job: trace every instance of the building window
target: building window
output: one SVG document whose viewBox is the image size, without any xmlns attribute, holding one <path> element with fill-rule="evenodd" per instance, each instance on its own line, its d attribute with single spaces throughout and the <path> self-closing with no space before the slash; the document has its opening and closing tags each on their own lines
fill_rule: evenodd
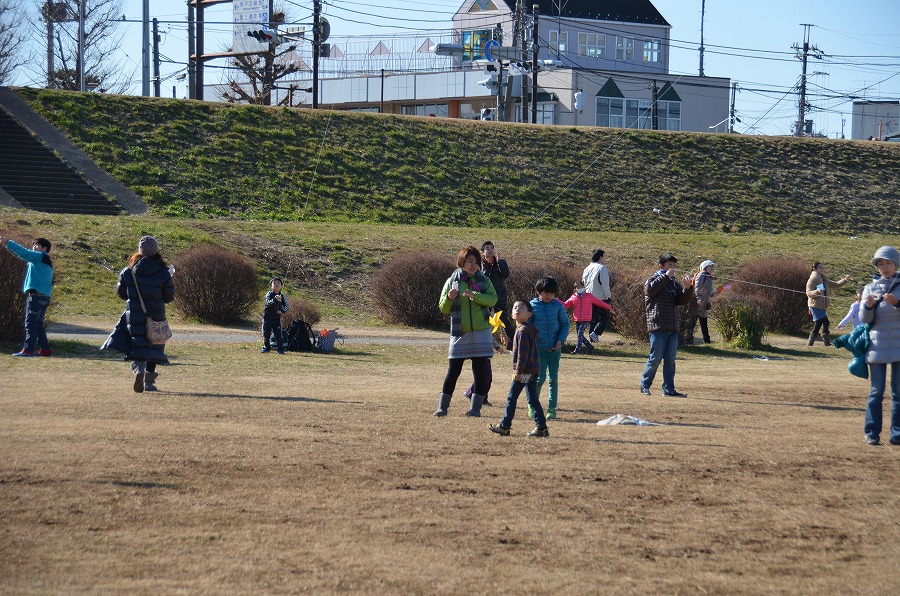
<svg viewBox="0 0 900 596">
<path fill-rule="evenodd" d="M 622 128 L 624 125 L 625 100 L 621 98 L 597 97 L 597 109 L 596 126 Z"/>
<path fill-rule="evenodd" d="M 441 104 L 401 105 L 401 115 L 449 117 L 449 113 L 448 104 L 445 103 Z"/>
<path fill-rule="evenodd" d="M 538 103 L 537 110 L 537 124 L 546 124 L 550 125 L 554 124 L 555 106 L 555 102 L 544 102 Z"/>
<path fill-rule="evenodd" d="M 484 60 L 484 45 L 493 38 L 493 31 L 489 29 L 485 30 L 465 31 L 462 34 L 462 42 L 464 49 L 462 59 L 463 63 L 477 60 Z"/>
<path fill-rule="evenodd" d="M 549 47 L 552 54 L 559 55 L 565 54 L 567 51 L 568 32 L 564 31 L 550 31 Z"/>
<path fill-rule="evenodd" d="M 658 128 L 662 130 L 681 131 L 681 101 L 658 101 L 657 113 L 658 117 Z"/>
<path fill-rule="evenodd" d="M 617 36 L 616 41 L 616 60 L 625 61 L 633 61 L 634 57 L 634 38 L 628 37 Z"/>
<path fill-rule="evenodd" d="M 601 34 L 586 33 L 578 32 L 578 55 L 594 58 L 605 58 L 605 35 Z"/>
<path fill-rule="evenodd" d="M 652 115 L 651 108 L 652 102 L 649 100 L 641 100 L 629 99 L 625 101 L 625 128 L 648 130 L 652 128 Z"/>
<path fill-rule="evenodd" d="M 643 62 L 652 62 L 654 63 L 659 62 L 659 56 L 660 40 L 658 39 L 644 40 L 643 57 Z"/>
<path fill-rule="evenodd" d="M 555 123 L 555 108 L 556 102 L 538 102 L 537 106 L 536 123 L 551 125 Z M 522 106 L 517 106 L 517 112 L 518 122 L 531 122 L 531 104 L 527 103 L 524 107 L 524 119 L 523 116 L 523 110 Z"/>
</svg>

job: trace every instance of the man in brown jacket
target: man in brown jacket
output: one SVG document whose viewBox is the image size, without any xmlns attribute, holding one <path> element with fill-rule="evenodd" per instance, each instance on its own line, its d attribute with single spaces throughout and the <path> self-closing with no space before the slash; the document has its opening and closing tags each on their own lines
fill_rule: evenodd
<svg viewBox="0 0 900 596">
<path fill-rule="evenodd" d="M 650 354 L 641 380 L 640 393 L 646 395 L 650 395 L 650 388 L 660 363 L 663 362 L 663 377 L 662 392 L 663 396 L 679 397 L 688 397 L 675 389 L 674 382 L 681 316 L 678 306 L 687 304 L 694 298 L 694 289 L 692 279 L 686 278 L 683 285 L 678 281 L 675 269 L 678 260 L 670 253 L 664 253 L 658 260 L 659 270 L 644 283 L 645 305 L 647 324 L 650 341 Z"/>
</svg>

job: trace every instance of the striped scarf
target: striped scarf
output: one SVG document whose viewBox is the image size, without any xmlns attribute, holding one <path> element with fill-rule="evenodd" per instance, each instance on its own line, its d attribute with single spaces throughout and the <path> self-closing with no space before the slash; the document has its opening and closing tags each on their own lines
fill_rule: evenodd
<svg viewBox="0 0 900 596">
<path fill-rule="evenodd" d="M 465 282 L 473 292 L 481 292 L 487 287 L 486 279 L 484 275 L 481 271 L 477 271 L 473 276 L 469 276 L 462 268 L 458 268 L 451 276 L 450 281 L 452 286 L 453 282 Z M 451 336 L 455 337 L 459 337 L 463 336 L 461 313 L 461 301 L 463 289 L 460 287 L 460 292 L 454 300 L 450 315 L 450 326 Z M 486 321 L 490 316 L 490 308 L 482 306 L 482 311 Z"/>
</svg>

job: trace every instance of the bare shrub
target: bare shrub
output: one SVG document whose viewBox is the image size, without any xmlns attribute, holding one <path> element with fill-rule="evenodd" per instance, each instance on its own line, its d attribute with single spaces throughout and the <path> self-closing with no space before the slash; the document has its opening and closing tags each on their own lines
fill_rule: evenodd
<svg viewBox="0 0 900 596">
<path fill-rule="evenodd" d="M 576 281 L 581 279 L 581 269 L 555 261 L 532 262 L 516 261 L 509 262 L 510 275 L 506 283 L 508 295 L 507 305 L 510 309 L 515 301 L 529 301 L 536 296 L 535 285 L 539 278 L 546 276 L 551 276 L 556 280 L 559 286 L 558 298 L 564 301 L 571 296 Z"/>
<path fill-rule="evenodd" d="M 26 264 L 8 250 L 0 247 L 0 340 L 6 340 L 20 342 L 24 339 L 24 312 L 26 297 L 22 292 L 22 284 L 24 279 Z M 3 238 L 9 237 L 5 232 Z"/>
<path fill-rule="evenodd" d="M 294 320 L 299 318 L 311 326 L 318 324 L 321 319 L 321 313 L 318 307 L 310 301 L 302 298 L 288 298 L 289 308 L 281 317 L 281 321 L 283 328 L 287 329 Z"/>
<path fill-rule="evenodd" d="M 628 338 L 643 342 L 649 341 L 648 337 L 643 286 L 649 275 L 643 272 L 612 270 L 610 272 L 613 295 L 613 301 L 612 324 L 619 333 Z"/>
<path fill-rule="evenodd" d="M 811 268 L 807 262 L 794 258 L 778 258 L 758 261 L 746 264 L 734 275 L 733 289 L 739 296 L 753 297 L 766 305 L 761 314 L 764 327 L 767 331 L 791 333 L 800 333 L 810 324 L 805 289 Z"/>
<path fill-rule="evenodd" d="M 258 303 L 261 286 L 254 261 L 239 253 L 214 245 L 204 244 L 190 248 L 179 255 L 176 260 L 177 270 L 175 276 L 176 293 L 175 306 L 186 316 L 217 324 L 229 324 L 242 322 L 250 318 L 251 310 Z"/>
<path fill-rule="evenodd" d="M 419 327 L 442 327 L 447 325 L 448 318 L 439 311 L 438 303 L 443 285 L 456 268 L 454 255 L 427 253 L 406 253 L 385 262 L 373 277 L 371 290 L 372 298 L 381 318 L 387 322 Z"/>
</svg>

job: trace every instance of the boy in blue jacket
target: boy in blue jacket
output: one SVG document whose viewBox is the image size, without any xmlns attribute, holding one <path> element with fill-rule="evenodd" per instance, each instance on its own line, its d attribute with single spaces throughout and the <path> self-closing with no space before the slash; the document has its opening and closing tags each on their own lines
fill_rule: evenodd
<svg viewBox="0 0 900 596">
<path fill-rule="evenodd" d="M 547 419 L 556 419 L 556 411 L 558 399 L 558 373 L 562 346 L 569 332 L 569 318 L 563 303 L 556 298 L 559 289 L 557 281 L 553 277 L 545 276 L 538 280 L 535 287 L 538 297 L 531 300 L 533 314 L 532 323 L 539 331 L 537 342 L 540 365 L 540 373 L 537 380 L 537 392 L 539 397 L 544 381 L 549 377 Z M 534 418 L 534 410 L 529 406 L 529 416 Z"/>
<path fill-rule="evenodd" d="M 22 291 L 28 295 L 25 314 L 25 338 L 22 350 L 12 355 L 21 357 L 48 356 L 52 354 L 44 325 L 45 315 L 50 302 L 53 276 L 53 266 L 49 254 L 51 247 L 50 241 L 44 238 L 34 239 L 32 251 L 9 239 L 0 238 L 0 244 L 4 245 L 15 255 L 28 263 Z M 36 352 L 35 347 L 41 348 Z"/>
</svg>

